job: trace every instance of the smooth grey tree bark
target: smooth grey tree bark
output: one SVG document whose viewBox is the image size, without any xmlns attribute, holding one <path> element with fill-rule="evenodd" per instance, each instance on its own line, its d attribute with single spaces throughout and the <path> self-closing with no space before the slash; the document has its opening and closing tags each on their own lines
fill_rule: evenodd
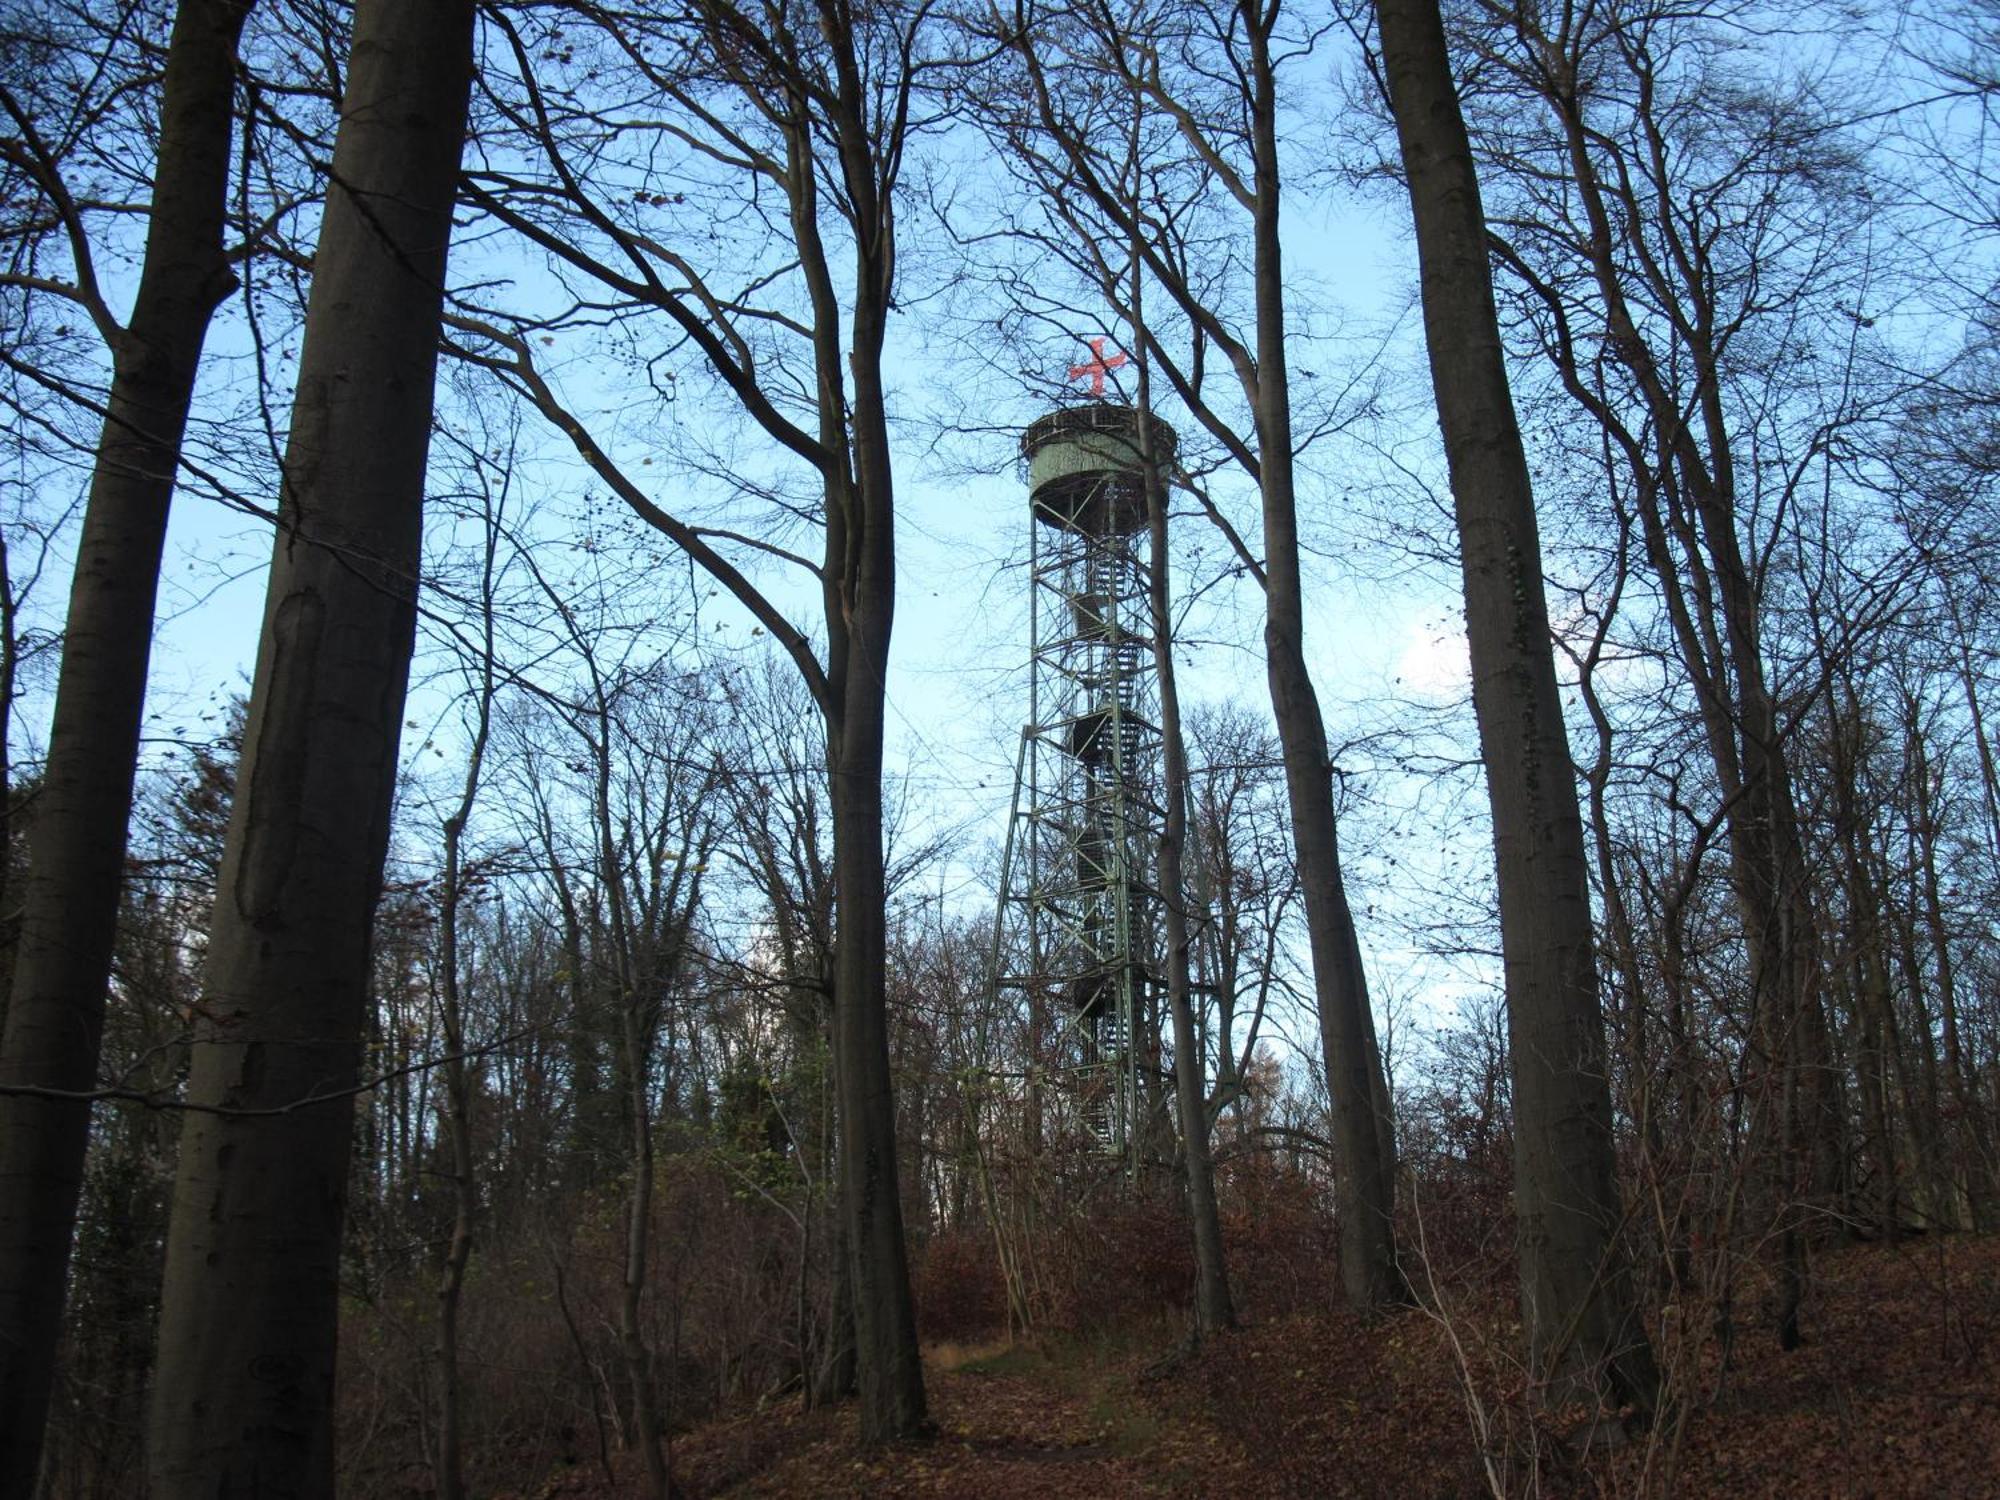
<svg viewBox="0 0 2000 1500">
<path fill-rule="evenodd" d="M 155 1500 L 232 1495 L 328 1496 L 333 1492 L 332 1405 L 340 1249 L 374 910 L 379 896 L 414 627 L 420 536 L 445 267 L 472 71 L 472 0 L 360 0 L 310 298 L 240 778 L 225 844 L 173 1202 L 149 1426 L 148 1476 Z"/>
<path fill-rule="evenodd" d="M 1474 697 L 1494 829 L 1515 1113 L 1515 1194 L 1525 1328 L 1535 1377 L 1581 1387 L 1589 1397 L 1651 1409 L 1659 1380 L 1616 1241 L 1621 1212 L 1615 1176 L 1605 1037 L 1597 984 L 1585 843 L 1551 649 L 1533 492 L 1505 368 L 1492 286 L 1484 212 L 1436 0 L 1375 0 L 1383 59 L 1416 228 L 1427 344 L 1457 515 Z"/>
<path fill-rule="evenodd" d="M 76 291 L 112 346 L 113 372 L 72 585 L 45 775 L 37 797 L 13 982 L 0 1049 L 0 1496 L 25 1495 L 34 1485 L 52 1383 L 88 1135 L 90 1104 L 80 1096 L 96 1083 L 166 525 L 202 347 L 215 309 L 235 285 L 223 243 L 234 110 L 234 69 L 251 0 L 186 0 L 175 15 L 162 82 L 158 157 L 140 282 L 128 324 L 120 328 L 99 295 L 89 265 L 79 264 Z M 84 256 L 82 229 L 52 164 L 32 156 L 46 193 Z"/>
</svg>

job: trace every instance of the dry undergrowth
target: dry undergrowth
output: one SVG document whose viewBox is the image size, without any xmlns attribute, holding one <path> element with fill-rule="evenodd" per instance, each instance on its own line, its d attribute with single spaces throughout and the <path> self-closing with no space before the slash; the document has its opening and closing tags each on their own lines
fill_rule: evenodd
<svg viewBox="0 0 2000 1500">
<path fill-rule="evenodd" d="M 866 1454 L 854 1446 L 850 1411 L 803 1413 L 788 1404 L 711 1423 L 675 1443 L 675 1474 L 687 1495 L 1113 1497 L 1155 1495 L 1474 1497 L 1489 1494 L 1494 1472 L 1512 1494 L 1595 1496 L 1841 1497 L 1846 1500 L 2000 1495 L 2000 1387 L 1992 1360 L 2000 1330 L 2000 1238 L 1953 1237 L 1833 1250 L 1817 1263 L 1807 1347 L 1785 1355 L 1761 1329 L 1742 1333 L 1719 1396 L 1674 1431 L 1611 1453 L 1574 1454 L 1557 1423 L 1528 1417 L 1499 1360 L 1485 1369 L 1499 1452 L 1478 1453 L 1445 1330 L 1416 1310 L 1369 1325 L 1337 1313 L 1275 1317 L 1205 1346 L 1197 1358 L 1149 1372 L 1174 1330 L 1159 1323 L 1118 1344 L 940 1345 L 926 1356 L 936 1439 Z M 1470 1332 L 1473 1346 L 1504 1347 L 1511 1331 L 1496 1307 Z M 606 1495 L 605 1488 L 576 1474 L 526 1495 Z"/>
</svg>

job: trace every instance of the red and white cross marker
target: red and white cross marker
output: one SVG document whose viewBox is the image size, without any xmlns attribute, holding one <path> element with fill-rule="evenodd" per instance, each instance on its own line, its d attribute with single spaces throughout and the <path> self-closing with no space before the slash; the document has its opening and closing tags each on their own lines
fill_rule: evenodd
<svg viewBox="0 0 2000 1500">
<path fill-rule="evenodd" d="M 1103 397 L 1105 386 L 1105 376 L 1110 371 L 1124 366 L 1128 361 L 1128 356 L 1123 352 L 1117 353 L 1107 360 L 1104 355 L 1105 337 L 1086 340 L 1094 355 L 1088 363 L 1068 368 L 1068 376 L 1071 381 L 1088 377 L 1091 383 L 1090 393 L 1094 397 Z"/>
</svg>

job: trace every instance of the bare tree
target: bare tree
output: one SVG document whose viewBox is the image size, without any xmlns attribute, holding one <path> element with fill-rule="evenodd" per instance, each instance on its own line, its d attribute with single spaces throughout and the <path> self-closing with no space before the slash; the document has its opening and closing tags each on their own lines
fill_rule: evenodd
<svg viewBox="0 0 2000 1500">
<path fill-rule="evenodd" d="M 1236 1318 L 1228 1282 L 1210 1139 L 1210 1119 L 1202 1041 L 1191 999 L 1190 889 L 1185 865 L 1189 834 L 1190 781 L 1175 665 L 1167 499 L 1158 426 L 1147 407 L 1148 394 L 1141 377 L 1139 438 L 1150 538 L 1148 581 L 1152 645 L 1160 691 L 1165 818 L 1158 852 L 1166 957 L 1166 987 L 1173 1034 L 1175 1099 L 1196 1267 L 1194 1335 L 1199 1338 L 1233 1327 Z M 1219 1050 L 1227 1054 L 1232 1043 L 1224 1034 Z"/>
<path fill-rule="evenodd" d="M 806 682 L 826 726 L 838 924 L 834 954 L 843 1208 L 854 1287 L 862 1431 L 871 1441 L 913 1434 L 927 1425 L 897 1177 L 886 1011 L 886 898 L 882 771 L 887 656 L 894 610 L 895 498 L 882 358 L 896 289 L 896 208 L 931 22 L 928 3 L 898 4 L 859 14 L 840 0 L 776 1 L 753 12 L 709 0 L 661 18 L 579 6 L 573 22 L 594 28 L 579 92 L 538 74 L 526 41 L 512 38 L 519 98 L 503 101 L 527 161 L 498 159 L 469 176 L 470 199 L 591 290 L 552 322 L 485 309 L 457 320 L 467 355 L 496 370 L 568 437 L 600 480 L 730 592 L 777 642 Z M 607 296 L 620 326 L 683 350 L 781 455 L 805 465 L 813 490 L 790 508 L 821 528 L 823 557 L 813 564 L 772 538 L 690 523 L 658 503 L 534 363 L 543 328 L 597 323 Z M 751 225 L 748 260 L 700 267 L 692 255 L 663 244 L 652 216 L 687 206 L 690 181 L 635 165 L 647 187 L 634 198 L 584 177 L 581 156 L 638 133 L 691 147 L 716 185 L 702 236 L 721 223 Z M 825 653 L 734 560 L 747 551 L 804 568 L 821 598 Z M 600 91 L 614 77 L 642 90 L 644 123 L 625 120 Z M 657 100 L 678 112 L 661 124 Z"/>
<path fill-rule="evenodd" d="M 627 1176 L 617 1338 L 633 1412 L 628 1443 L 640 1450 L 654 1494 L 664 1497 L 674 1488 L 663 1440 L 666 1421 L 647 1316 L 653 1251 L 657 1099 L 676 1090 L 673 1013 L 695 965 L 696 923 L 709 862 L 724 826 L 719 807 L 722 774 L 714 755 L 713 707 L 697 682 L 663 661 L 649 666 L 608 661 L 582 620 L 561 600 L 551 600 L 569 628 L 571 649 L 583 668 L 576 703 L 546 705 L 544 717 L 562 725 L 584 780 L 578 822 L 584 831 L 579 851 L 565 855 L 549 827 L 546 854 L 550 880 L 563 885 L 557 900 L 582 908 L 591 987 L 608 1001 L 615 1023 L 613 1052 Z"/>
<path fill-rule="evenodd" d="M 1201 920 L 1192 936 L 1202 994 L 1213 999 L 1216 1047 L 1214 1119 L 1233 1108 L 1242 1114 L 1251 1067 L 1276 1000 L 1281 1011 L 1296 992 L 1285 953 L 1295 940 L 1299 881 L 1286 834 L 1282 753 L 1265 721 L 1236 706 L 1201 708 L 1186 716 L 1193 764 L 1190 773 L 1191 830 L 1189 857 L 1192 884 L 1200 896 Z"/>
<path fill-rule="evenodd" d="M 1488 261 L 1485 217 L 1435 0 L 1377 0 L 1383 63 L 1416 225 L 1428 349 L 1456 507 L 1474 693 L 1496 850 L 1515 1120 L 1515 1199 L 1525 1326 L 1537 1378 L 1573 1375 L 1587 1395 L 1650 1409 L 1659 1382 L 1616 1242 L 1622 1213 L 1615 1175 L 1608 1066 L 1597 986 L 1587 860 L 1573 770 L 1554 670 L 1533 494 L 1507 377 Z"/>
<path fill-rule="evenodd" d="M 0 280 L 70 300 L 110 346 L 114 366 L 74 574 L 48 759 L 39 794 L 5 1034 L 0 1040 L 0 1084 L 50 1092 L 0 1094 L 0 1488 L 22 1492 L 33 1483 L 48 1399 L 88 1131 L 88 1103 L 59 1095 L 88 1091 L 95 1081 L 131 806 L 157 586 L 169 507 L 201 353 L 211 316 L 234 284 L 223 246 L 238 47 L 250 0 L 189 0 L 176 14 L 161 88 L 159 138 L 144 262 L 130 321 L 120 324 L 99 281 L 89 224 L 66 179 L 58 145 L 8 88 L 0 92 L 11 130 L 0 152 L 27 177 L 69 241 L 72 280 L 9 272 Z"/>
<path fill-rule="evenodd" d="M 733 689 L 740 737 L 728 786 L 733 826 L 724 847 L 762 906 L 775 960 L 760 964 L 779 991 L 779 1005 L 790 1034 L 793 1068 L 808 1075 L 833 1069 L 835 897 L 824 736 L 813 732 L 811 696 L 783 663 L 768 662 L 737 678 Z M 797 1101 L 785 1123 L 806 1193 L 799 1221 L 801 1240 L 799 1343 L 803 1398 L 808 1406 L 829 1404 L 853 1394 L 856 1381 L 852 1284 L 838 1199 L 836 1134 L 831 1095 L 822 1087 L 819 1099 Z M 812 1239 L 818 1233 L 831 1245 L 831 1276 L 823 1307 L 808 1306 L 806 1281 L 817 1258 Z"/>
<path fill-rule="evenodd" d="M 208 1495 L 220 1489 L 323 1495 L 332 1492 L 332 1388 L 343 1212 L 373 915 L 380 891 L 414 623 L 416 578 L 443 280 L 472 70 L 473 7 L 462 0 L 364 0 L 359 8 L 292 416 L 275 554 L 197 1027 L 169 1241 L 149 1445 L 150 1492 L 161 1497 Z"/>
<path fill-rule="evenodd" d="M 1049 8 L 1023 2 L 986 22 L 1020 62 L 1019 103 L 997 108 L 993 122 L 1017 168 L 1070 231 L 1084 271 L 1114 308 L 1123 305 L 1127 246 L 1186 330 L 1185 348 L 1171 348 L 1159 316 L 1134 323 L 1146 364 L 1256 486 L 1261 498 L 1262 556 L 1253 556 L 1233 527 L 1225 530 L 1266 596 L 1265 651 L 1268 681 L 1284 762 L 1341 1171 L 1338 1179 L 1344 1288 L 1356 1307 L 1377 1308 L 1401 1297 L 1392 1223 L 1395 1171 L 1393 1127 L 1363 963 L 1340 858 L 1333 778 L 1323 716 L 1306 662 L 1296 467 L 1298 445 L 1287 347 L 1288 307 L 1281 244 L 1280 73 L 1286 63 L 1311 52 L 1312 34 L 1291 35 L 1280 3 L 1205 3 L 1124 10 L 1100 0 Z M 1240 311 L 1190 230 L 1189 172 L 1199 195 L 1219 193 L 1246 218 L 1249 244 L 1232 251 L 1251 267 L 1251 306 Z M 1177 149 L 1155 175 L 1132 181 L 1122 122 L 1105 130 L 1104 85 L 1163 121 Z M 1212 350 L 1248 414 L 1247 424 L 1235 422 L 1207 376 Z"/>
<path fill-rule="evenodd" d="M 462 1500 L 465 1494 L 463 1385 L 460 1364 L 460 1308 L 478 1227 L 480 1195 L 475 1138 L 476 1071 L 468 1052 L 467 964 L 461 950 L 469 895 L 480 873 L 466 855 L 468 828 L 478 806 L 493 731 L 500 672 L 498 636 L 503 543 L 509 529 L 508 501 L 515 477 L 511 449 L 490 466 L 477 447 L 469 452 L 480 504 L 480 536 L 471 594 L 475 638 L 468 643 L 465 770 L 456 801 L 441 822 L 442 860 L 436 895 L 437 950 L 434 989 L 444 1059 L 439 1078 L 441 1098 L 438 1114 L 451 1200 L 451 1221 L 437 1273 L 437 1401 L 435 1475 L 441 1500 Z"/>
<path fill-rule="evenodd" d="M 1741 1084 L 1758 1165 L 1757 1210 L 1780 1250 L 1779 1339 L 1798 1343 L 1807 1235 L 1844 1194 L 1843 1088 L 1826 988 L 1825 913 L 1815 907 L 1813 848 L 1799 799 L 1798 733 L 1834 665 L 1897 614 L 1913 562 L 1890 528 L 1869 524 L 1849 447 L 1883 396 L 1864 371 L 1860 349 L 1879 282 L 1858 140 L 1812 79 L 1748 79 L 1720 41 L 1735 29 L 1725 12 L 1631 0 L 1585 16 L 1481 13 L 1465 18 L 1486 91 L 1474 128 L 1499 205 L 1491 217 L 1492 246 L 1514 287 L 1514 317 L 1624 480 L 1621 486 L 1663 627 L 1712 766 L 1746 971 L 1748 1021 Z"/>
</svg>

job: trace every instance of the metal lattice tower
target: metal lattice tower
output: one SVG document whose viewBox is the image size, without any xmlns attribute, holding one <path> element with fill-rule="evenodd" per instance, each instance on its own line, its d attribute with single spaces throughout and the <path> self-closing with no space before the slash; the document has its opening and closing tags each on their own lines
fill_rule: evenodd
<svg viewBox="0 0 2000 1500">
<path fill-rule="evenodd" d="M 1025 993 L 1032 1034 L 1053 1033 L 1046 1064 L 1063 1102 L 1099 1150 L 1135 1167 L 1145 1100 L 1141 1087 L 1161 969 L 1156 855 L 1163 827 L 1158 699 L 1147 582 L 1147 508 L 1136 409 L 1098 402 L 1049 413 L 1029 426 L 1021 444 L 1029 464 L 1032 591 L 1030 721 L 1024 730 L 1002 880 L 1000 927 L 1015 934 L 1016 973 L 998 975 L 1001 987 Z M 1149 424 L 1157 465 L 1170 462 L 1175 435 L 1155 417 Z"/>
</svg>

